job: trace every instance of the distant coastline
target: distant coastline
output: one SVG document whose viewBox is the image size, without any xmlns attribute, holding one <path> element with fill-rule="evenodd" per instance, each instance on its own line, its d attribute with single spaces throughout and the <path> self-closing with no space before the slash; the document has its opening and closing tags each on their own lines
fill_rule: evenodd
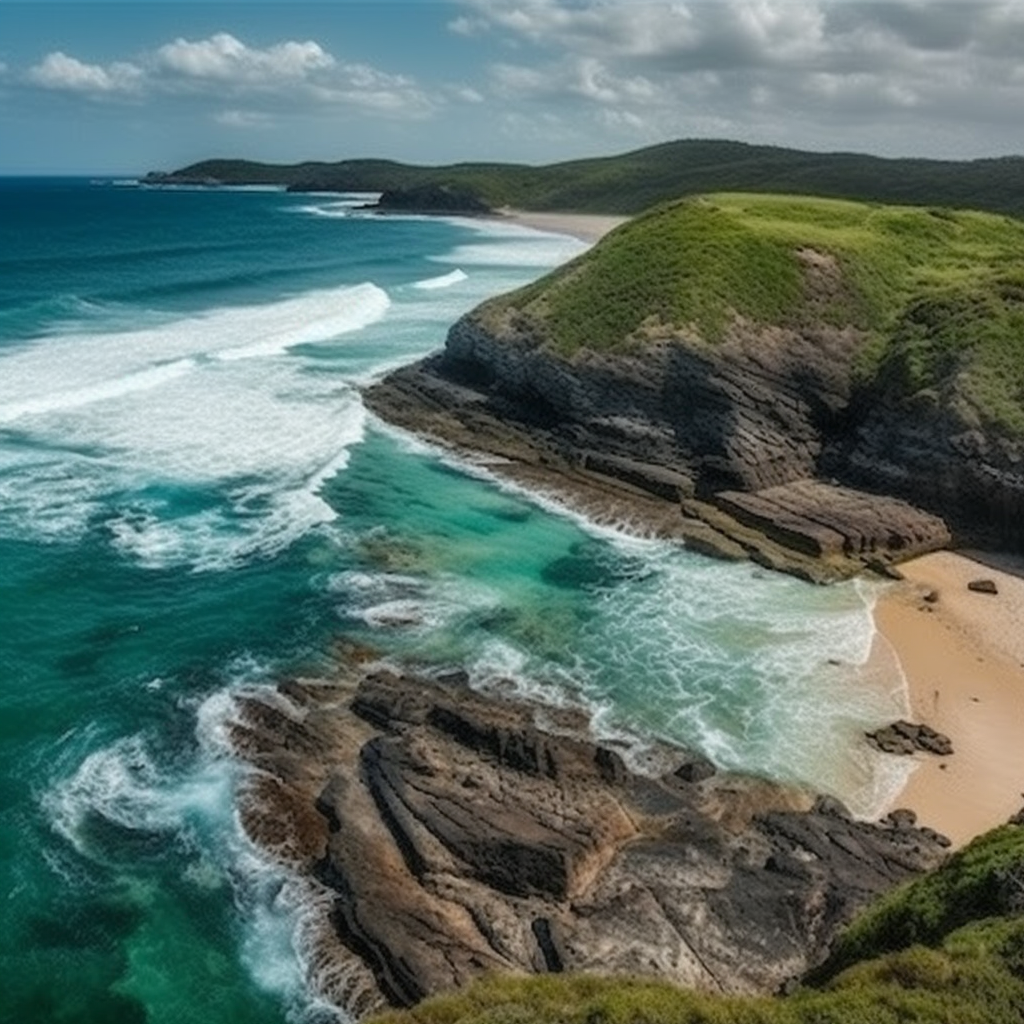
<svg viewBox="0 0 1024 1024">
<path fill-rule="evenodd" d="M 978 209 L 1024 217 L 1024 155 L 966 161 L 886 158 L 854 153 L 819 153 L 716 139 L 682 139 L 616 155 L 537 166 L 499 163 L 466 163 L 438 166 L 415 165 L 373 158 L 276 164 L 234 159 L 210 159 L 169 172 L 150 172 L 141 181 L 156 184 L 242 184 L 275 185 L 302 192 L 371 192 L 424 187 L 448 187 L 467 192 L 492 209 L 510 208 L 537 211 L 630 215 L 684 195 L 724 191 L 803 194 L 876 202 Z"/>
</svg>

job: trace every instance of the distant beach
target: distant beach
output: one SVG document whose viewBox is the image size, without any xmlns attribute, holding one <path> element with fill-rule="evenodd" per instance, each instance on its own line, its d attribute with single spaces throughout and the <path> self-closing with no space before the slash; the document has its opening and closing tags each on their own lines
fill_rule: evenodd
<svg viewBox="0 0 1024 1024">
<path fill-rule="evenodd" d="M 979 553 L 942 551 L 913 560 L 900 567 L 907 579 L 884 594 L 875 608 L 876 625 L 895 650 L 908 681 L 912 719 L 930 725 L 951 737 L 955 754 L 946 758 L 918 754 L 919 764 L 893 805 L 913 808 L 921 822 L 949 836 L 957 846 L 1002 823 L 1024 805 L 1024 756 L 1021 745 L 1024 721 L 1024 559 Z M 967 590 L 968 581 L 991 578 L 999 592 L 994 595 Z"/>
<path fill-rule="evenodd" d="M 567 234 L 586 242 L 592 243 L 631 218 L 623 216 L 557 212 L 530 212 L 506 208 L 499 211 L 503 218 L 510 220 L 525 227 L 548 232 Z"/>
</svg>

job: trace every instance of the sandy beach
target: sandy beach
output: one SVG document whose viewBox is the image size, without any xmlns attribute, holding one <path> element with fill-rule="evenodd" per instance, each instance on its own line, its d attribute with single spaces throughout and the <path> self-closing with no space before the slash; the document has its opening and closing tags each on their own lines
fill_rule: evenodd
<svg viewBox="0 0 1024 1024">
<path fill-rule="evenodd" d="M 956 846 L 1003 822 L 1024 805 L 1024 561 L 1010 556 L 941 551 L 901 565 L 906 580 L 893 586 L 879 601 L 874 612 L 878 628 L 897 653 L 908 681 L 912 719 L 930 725 L 952 738 L 954 754 L 946 758 L 917 754 L 918 766 L 892 806 L 913 808 L 921 822 L 949 836 Z M 997 595 L 969 591 L 968 581 L 985 578 L 996 582 Z"/>
<path fill-rule="evenodd" d="M 506 208 L 499 211 L 503 217 L 523 226 L 545 231 L 570 235 L 586 242 L 595 242 L 613 229 L 630 218 L 622 216 L 555 212 L 536 212 L 520 211 Z"/>
</svg>

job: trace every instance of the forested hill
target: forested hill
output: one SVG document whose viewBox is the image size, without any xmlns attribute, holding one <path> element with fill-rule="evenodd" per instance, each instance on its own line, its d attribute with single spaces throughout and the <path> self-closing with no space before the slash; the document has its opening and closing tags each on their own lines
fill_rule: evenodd
<svg viewBox="0 0 1024 1024">
<path fill-rule="evenodd" d="M 151 174 L 146 180 L 159 183 L 281 184 L 297 191 L 381 191 L 442 184 L 473 193 L 491 207 L 633 214 L 664 200 L 692 193 L 735 191 L 804 194 L 882 202 L 971 208 L 1024 216 L 1024 156 L 965 161 L 890 159 L 850 153 L 818 153 L 726 141 L 680 140 L 619 155 L 539 166 L 493 163 L 465 163 L 435 167 L 367 159 L 276 165 L 237 160 L 207 160 L 167 174 Z"/>
</svg>

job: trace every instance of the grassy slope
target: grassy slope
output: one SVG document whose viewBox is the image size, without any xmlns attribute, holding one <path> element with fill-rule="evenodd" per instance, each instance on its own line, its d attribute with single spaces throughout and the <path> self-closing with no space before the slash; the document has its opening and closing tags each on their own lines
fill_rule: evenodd
<svg viewBox="0 0 1024 1024">
<path fill-rule="evenodd" d="M 660 982 L 575 975 L 551 975 L 529 978 L 492 978 L 460 992 L 428 1000 L 412 1010 L 382 1015 L 377 1024 L 714 1024 L 1020 1024 L 1024 1014 L 1024 827 L 1006 826 L 976 840 L 937 871 L 893 893 L 865 913 L 840 940 L 832 958 L 811 982 L 786 998 L 726 998 L 686 992 Z"/>
<path fill-rule="evenodd" d="M 469 163 L 432 168 L 379 160 L 353 160 L 334 163 L 307 163 L 284 166 L 225 160 L 204 161 L 175 173 L 201 179 L 211 177 L 229 182 L 276 183 L 340 190 L 373 191 L 440 182 L 473 190 L 493 207 L 508 205 L 525 209 L 634 214 L 654 204 L 688 194 L 712 191 L 747 191 L 807 194 L 897 203 L 927 203 L 984 209 L 1024 216 L 1024 157 L 1014 157 L 966 162 L 910 159 L 894 160 L 855 154 L 824 154 L 716 140 L 680 140 L 610 157 L 581 160 L 538 167 L 517 164 Z"/>
<path fill-rule="evenodd" d="M 1024 222 L 996 215 L 936 208 L 899 207 L 792 196 L 719 194 L 659 206 L 622 226 L 582 257 L 522 290 L 492 301 L 480 312 L 483 317 L 498 317 L 512 309 L 529 317 L 556 349 L 567 355 L 579 349 L 619 351 L 660 330 L 676 328 L 713 344 L 736 313 L 756 323 L 798 325 L 812 320 L 855 325 L 870 336 L 858 369 L 867 383 L 881 374 L 898 398 L 928 392 L 990 428 L 1024 437 Z M 807 305 L 798 250 L 805 247 L 833 257 L 842 273 L 842 287 L 823 304 Z"/>
</svg>

